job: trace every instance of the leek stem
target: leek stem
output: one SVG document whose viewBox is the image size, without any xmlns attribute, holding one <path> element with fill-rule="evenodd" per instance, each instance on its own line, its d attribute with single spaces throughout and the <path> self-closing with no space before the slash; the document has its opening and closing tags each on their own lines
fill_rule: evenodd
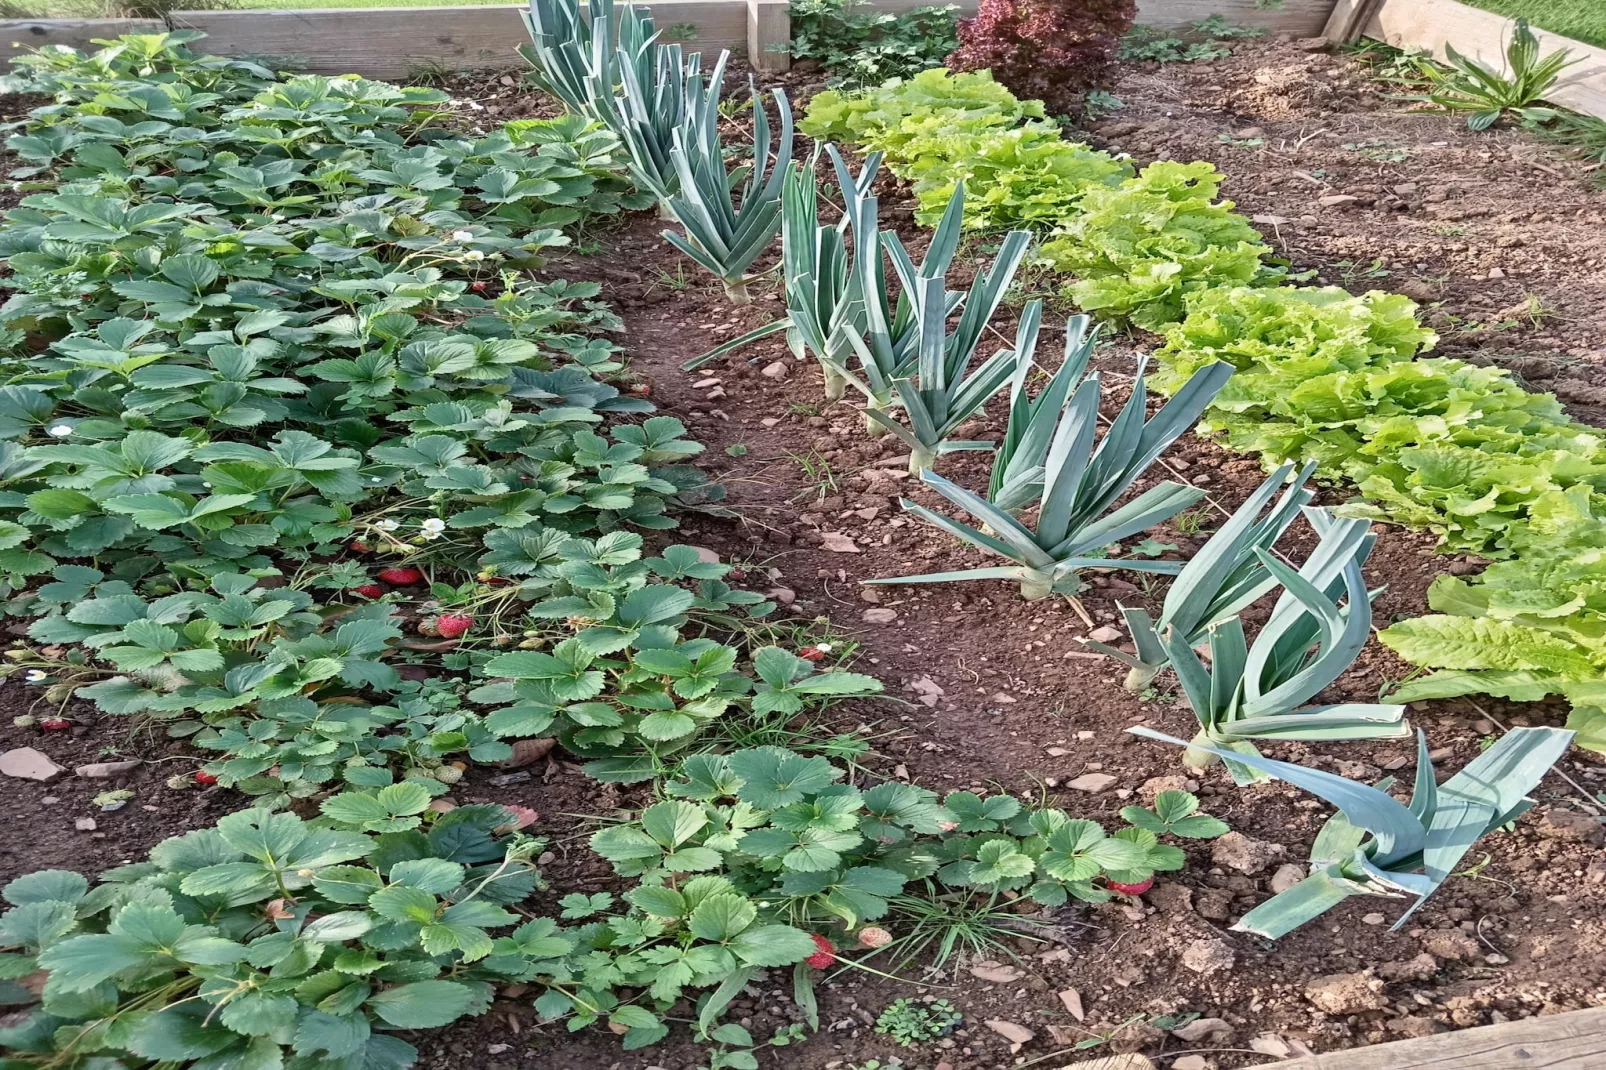
<svg viewBox="0 0 1606 1070">
<path fill-rule="evenodd" d="M 1033 570 L 1024 571 L 1021 579 L 1020 588 L 1022 598 L 1026 600 L 1036 600 L 1046 597 L 1053 592 L 1053 577 L 1049 574 Z"/>
</svg>

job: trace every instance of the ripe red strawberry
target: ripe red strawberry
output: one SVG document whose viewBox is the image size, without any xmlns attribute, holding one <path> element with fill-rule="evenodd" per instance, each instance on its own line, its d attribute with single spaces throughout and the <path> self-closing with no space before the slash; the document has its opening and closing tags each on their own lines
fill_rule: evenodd
<svg viewBox="0 0 1606 1070">
<path fill-rule="evenodd" d="M 351 588 L 354 593 L 370 599 L 378 599 L 385 593 L 384 588 L 375 583 L 368 583 Z"/>
<path fill-rule="evenodd" d="M 438 634 L 444 638 L 457 638 L 469 631 L 474 622 L 474 616 L 467 614 L 443 614 L 438 616 L 435 623 Z"/>
<path fill-rule="evenodd" d="M 745 580 L 747 575 L 744 569 L 734 568 L 727 573 L 729 579 L 739 582 Z"/>
<path fill-rule="evenodd" d="M 1155 884 L 1153 875 L 1138 883 L 1122 883 L 1114 881 L 1107 881 L 1107 886 L 1110 891 L 1131 896 L 1136 896 L 1148 891 Z"/>
<path fill-rule="evenodd" d="M 377 574 L 377 578 L 384 583 L 394 586 L 409 586 L 421 583 L 425 578 L 423 573 L 418 569 L 409 567 L 393 567 L 382 570 Z"/>
<path fill-rule="evenodd" d="M 629 394 L 640 396 L 650 395 L 651 391 L 651 384 L 644 382 L 637 382 L 629 385 L 627 389 Z"/>
<path fill-rule="evenodd" d="M 813 662 L 818 662 L 824 659 L 826 653 L 815 646 L 807 646 L 798 651 L 798 656 L 802 659 Z"/>
<path fill-rule="evenodd" d="M 193 775 L 194 781 L 200 785 L 215 785 L 218 781 L 217 776 L 204 770 L 197 770 Z"/>
<path fill-rule="evenodd" d="M 72 727 L 72 722 L 66 719 L 57 717 L 42 718 L 38 723 L 40 728 L 46 731 L 59 731 L 70 730 Z"/>
<path fill-rule="evenodd" d="M 819 934 L 810 934 L 818 950 L 804 960 L 808 966 L 818 969 L 824 969 L 834 964 L 837 960 L 834 953 L 835 949 L 830 940 Z"/>
<path fill-rule="evenodd" d="M 354 540 L 348 544 L 348 549 L 355 553 L 370 553 L 371 549 L 370 545 L 363 541 L 359 540 Z"/>
<path fill-rule="evenodd" d="M 488 288 L 488 283 L 482 280 L 476 280 L 471 284 L 471 288 L 476 291 L 484 291 Z"/>
</svg>

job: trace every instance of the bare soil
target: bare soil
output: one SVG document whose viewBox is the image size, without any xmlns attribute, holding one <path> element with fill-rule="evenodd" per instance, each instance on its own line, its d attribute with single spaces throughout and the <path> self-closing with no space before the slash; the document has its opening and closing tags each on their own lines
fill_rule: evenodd
<svg viewBox="0 0 1606 1070">
<path fill-rule="evenodd" d="M 1256 865 L 1202 843 L 1188 846 L 1189 865 L 1138 900 L 1060 912 L 1050 943 L 1016 942 L 1018 981 L 983 981 L 964 963 L 911 989 L 846 970 L 822 986 L 822 1033 L 763 1056 L 765 1065 L 824 1069 L 898 1057 L 911 1067 L 962 1070 L 1074 1062 L 1070 1042 L 1111 1032 L 1110 1050 L 1141 1050 L 1160 1063 L 1198 1051 L 1218 1070 L 1264 1064 L 1272 1054 L 1336 1049 L 1596 1005 L 1606 1000 L 1606 833 L 1548 819 L 1551 810 L 1587 808 L 1606 770 L 1597 755 L 1572 752 L 1553 775 L 1538 788 L 1539 810 L 1472 852 L 1469 872 L 1455 878 L 1397 933 L 1402 901 L 1356 899 L 1274 945 L 1226 929 L 1268 894 L 1278 866 L 1301 863 L 1328 808 L 1279 783 L 1238 791 L 1216 770 L 1196 784 L 1206 808 L 1264 847 Z M 852 405 L 826 407 L 817 368 L 797 365 L 777 338 L 690 374 L 679 366 L 716 343 L 778 317 L 782 305 L 768 295 L 738 307 L 662 241 L 658 221 L 639 217 L 594 232 L 546 268 L 553 277 L 599 280 L 625 320 L 631 367 L 663 410 L 685 419 L 740 519 L 687 515 L 673 536 L 743 564 L 749 585 L 784 591 L 786 618 L 835 639 L 887 685 L 887 699 L 829 710 L 825 727 L 874 737 L 868 776 L 907 778 L 936 789 L 1004 790 L 1104 820 L 1183 775 L 1177 753 L 1126 734 L 1137 723 L 1191 736 L 1191 715 L 1166 682 L 1141 698 L 1120 687 L 1123 669 L 1082 648 L 1089 627 L 1066 601 L 1025 603 L 1005 584 L 862 588 L 861 580 L 991 563 L 901 512 L 898 497 L 938 504 L 909 480 L 894 443 L 868 438 Z M 1602 384 L 1601 195 L 1588 190 L 1582 169 L 1512 131 L 1474 136 L 1446 117 L 1403 116 L 1353 61 L 1267 42 L 1213 64 L 1130 71 L 1115 92 L 1128 106 L 1093 135 L 1141 157 L 1213 158 L 1230 177 L 1229 194 L 1255 216 L 1289 259 L 1340 285 L 1397 289 L 1433 302 L 1449 354 L 1506 363 L 1595 418 L 1603 410 L 1569 383 Z M 87 832 L 72 826 L 104 783 L 0 781 L 0 814 L 17 829 L 0 848 L 0 878 L 49 865 L 90 871 L 136 857 L 162 837 L 207 823 L 244 800 L 164 788 L 179 760 L 144 766 L 129 780 L 137 798 Z M 486 1016 L 416 1038 L 425 1069 L 534 1067 L 696 1070 L 704 1056 L 688 1042 L 624 1053 L 609 1033 L 538 1025 L 527 997 L 510 992 Z M 641 802 L 638 794 L 596 784 L 562 761 L 514 783 L 492 784 L 500 770 L 471 769 L 454 798 L 527 804 L 541 813 L 551 894 L 614 888 L 607 866 L 585 849 L 586 817 Z M 1561 723 L 1562 707 L 1458 700 L 1413 708 L 1443 772 L 1459 768 L 1503 725 Z M 1428 537 L 1383 527 L 1367 580 L 1380 587 L 1377 622 L 1423 612 L 1425 586 L 1440 570 L 1474 571 L 1476 561 L 1437 556 Z M 1169 473 L 1209 492 L 1201 527 L 1155 533 L 1188 554 L 1261 478 L 1255 463 L 1191 439 L 1169 453 Z M 941 1044 L 900 1050 L 869 1027 L 893 998 L 924 993 L 956 1002 L 967 1022 Z M 0 744 L 37 746 L 70 767 L 113 745 L 125 756 L 168 758 L 167 743 L 129 738 L 126 725 L 104 719 L 75 739 L 12 728 L 5 717 Z M 1414 774 L 1414 748 L 1390 743 L 1269 748 L 1275 755 L 1365 779 Z M 761 1039 L 800 1016 L 780 975 L 755 984 L 734 1009 Z M 538 100 L 492 76 L 452 84 L 454 95 L 482 103 L 488 122 L 538 113 Z M 1376 643 L 1325 699 L 1370 699 L 1407 669 Z M 1081 601 L 1097 626 L 1117 620 L 1117 602 L 1155 605 L 1155 592 L 1114 574 L 1094 579 Z M 1184 1041 L 1145 1024 L 1151 1016 L 1185 1012 L 1224 1020 L 1206 1040 Z M 1117 339 L 1096 358 L 1114 382 L 1128 381 L 1142 341 Z M 912 245 L 924 242 L 889 186 L 882 211 Z M 944 472 L 972 484 L 985 479 L 982 457 L 945 458 Z M 987 1021 L 1015 1022 L 1036 1035 L 1017 1051 Z M 1101 792 L 1067 787 L 1089 771 L 1116 778 Z M 998 433 L 1002 414 L 993 410 L 966 438 Z M 1058 993 L 1078 992 L 1086 1021 L 1074 1020 Z M 28 696 L 15 682 L 0 694 L 17 713 Z M 1381 141 L 1406 150 L 1399 160 L 1367 156 Z M 1534 293 L 1546 314 L 1507 315 Z"/>
</svg>

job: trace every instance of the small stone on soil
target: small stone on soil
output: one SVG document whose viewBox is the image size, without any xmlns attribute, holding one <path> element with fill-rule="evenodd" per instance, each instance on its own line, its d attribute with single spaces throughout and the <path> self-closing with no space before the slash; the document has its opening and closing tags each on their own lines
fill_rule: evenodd
<svg viewBox="0 0 1606 1070">
<path fill-rule="evenodd" d="M 864 622 L 872 624 L 888 624 L 894 622 L 898 616 L 897 611 L 891 608 L 878 607 L 867 609 L 861 614 L 861 618 Z"/>
<path fill-rule="evenodd" d="M 1305 997 L 1319 1010 L 1330 1015 L 1346 1015 L 1387 1008 L 1388 1002 L 1383 993 L 1384 982 L 1368 972 L 1334 974 L 1316 978 L 1305 987 Z"/>
<path fill-rule="evenodd" d="M 1270 881 L 1270 887 L 1273 893 L 1278 894 L 1287 891 L 1303 880 L 1306 874 L 1304 868 L 1297 864 L 1289 863 L 1281 866 L 1276 870 Z"/>
<path fill-rule="evenodd" d="M 93 763 L 74 768 L 75 776 L 87 778 L 107 778 L 131 771 L 143 763 L 139 760 L 129 760 L 125 761 Z"/>
<path fill-rule="evenodd" d="M 1206 975 L 1232 969 L 1236 960 L 1236 954 L 1231 945 L 1219 938 L 1211 937 L 1194 940 L 1184 951 L 1181 964 L 1194 972 Z"/>
<path fill-rule="evenodd" d="M 1116 781 L 1116 777 L 1108 774 L 1098 773 L 1085 774 L 1067 782 L 1066 787 L 1076 790 L 1093 793 L 1097 793 L 1106 789 Z"/>
<path fill-rule="evenodd" d="M 1212 858 L 1214 862 L 1250 876 L 1256 875 L 1287 852 L 1283 845 L 1256 840 L 1237 832 L 1230 832 L 1215 840 L 1212 849 Z"/>
<path fill-rule="evenodd" d="M 66 770 L 41 752 L 29 747 L 24 747 L 11 750 L 0 755 L 0 774 L 17 778 L 41 781 L 50 781 Z"/>
</svg>

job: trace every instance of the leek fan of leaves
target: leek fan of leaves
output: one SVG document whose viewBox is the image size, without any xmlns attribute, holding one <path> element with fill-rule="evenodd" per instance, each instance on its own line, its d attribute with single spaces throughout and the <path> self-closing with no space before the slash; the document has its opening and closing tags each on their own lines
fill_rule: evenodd
<svg viewBox="0 0 1606 1070">
<path fill-rule="evenodd" d="M 1338 809 L 1319 832 L 1311 851 L 1309 876 L 1245 914 L 1233 928 L 1271 939 L 1279 938 L 1355 895 L 1416 898 L 1394 926 L 1396 930 L 1445 882 L 1477 840 L 1509 824 L 1535 804 L 1528 795 L 1568 748 L 1573 733 L 1556 728 L 1515 728 L 1444 783 L 1437 783 L 1425 734 L 1418 732 L 1416 784 L 1408 806 L 1387 793 L 1388 781 L 1374 788 L 1319 770 L 1206 744 L 1187 743 L 1141 726 L 1128 730 L 1146 738 L 1208 750 L 1229 763 L 1252 767 L 1260 776 L 1277 778 L 1317 795 Z"/>
<path fill-rule="evenodd" d="M 1158 620 L 1139 607 L 1120 606 L 1134 645 L 1134 653 L 1091 640 L 1086 645 L 1131 666 L 1125 685 L 1128 689 L 1142 691 L 1170 661 L 1162 636 L 1174 631 L 1190 648 L 1207 641 L 1209 627 L 1236 615 L 1277 585 L 1277 579 L 1265 566 L 1255 551 L 1270 551 L 1314 495 L 1305 486 L 1315 467 L 1313 462 L 1294 474 L 1294 465 L 1286 464 L 1275 470 L 1186 564 L 1168 588 Z M 1272 503 L 1281 488 L 1282 496 Z"/>
<path fill-rule="evenodd" d="M 688 115 L 688 125 L 674 130 L 671 155 L 679 190 L 668 203 L 686 233 L 663 232 L 667 241 L 721 280 L 731 301 L 748 302 L 747 270 L 771 243 L 781 226 L 783 188 L 791 171 L 793 128 L 791 110 L 784 91 L 772 90 L 780 121 L 779 138 L 772 138 L 762 96 L 754 89 L 751 93 L 753 134 L 750 161 L 733 173 L 727 171 L 718 125 L 717 97 L 711 98 L 708 108 Z M 738 183 L 743 188 L 739 199 L 732 195 Z"/>
<path fill-rule="evenodd" d="M 1196 740 L 1222 749 L 1194 748 L 1185 757 L 1191 768 L 1206 768 L 1221 753 L 1257 754 L 1252 739 L 1328 740 L 1394 738 L 1408 735 L 1403 704 L 1348 703 L 1303 707 L 1351 666 L 1371 635 L 1371 601 L 1360 567 L 1374 542 L 1367 520 L 1335 519 L 1323 509 L 1307 507 L 1304 514 L 1322 538 L 1298 571 L 1257 545 L 1251 552 L 1284 591 L 1252 645 L 1247 643 L 1241 617 L 1228 617 L 1208 626 L 1209 665 L 1194 650 L 1194 638 L 1174 623 L 1160 641 L 1201 726 Z M 1264 778 L 1253 767 L 1228 760 L 1228 770 L 1240 785 Z"/>
<path fill-rule="evenodd" d="M 904 508 L 965 542 L 1014 562 L 1009 565 L 867 581 L 874 583 L 915 583 L 1007 578 L 1019 582 L 1023 598 L 1034 599 L 1054 593 L 1073 595 L 1080 589 L 1079 572 L 1091 568 L 1122 568 L 1151 573 L 1176 574 L 1182 563 L 1131 559 L 1113 560 L 1099 555 L 1108 547 L 1163 522 L 1201 500 L 1203 491 L 1167 480 L 1114 507 L 1172 442 L 1190 428 L 1228 379 L 1232 367 L 1221 362 L 1202 369 L 1149 420 L 1147 415 L 1143 365 L 1141 361 L 1128 401 L 1095 448 L 1102 388 L 1101 373 L 1095 372 L 1082 379 L 1060 417 L 1043 464 L 1044 474 L 1033 527 L 991 502 L 929 471 L 921 472 L 921 481 L 981 522 L 974 528 L 905 499 Z"/>
</svg>

